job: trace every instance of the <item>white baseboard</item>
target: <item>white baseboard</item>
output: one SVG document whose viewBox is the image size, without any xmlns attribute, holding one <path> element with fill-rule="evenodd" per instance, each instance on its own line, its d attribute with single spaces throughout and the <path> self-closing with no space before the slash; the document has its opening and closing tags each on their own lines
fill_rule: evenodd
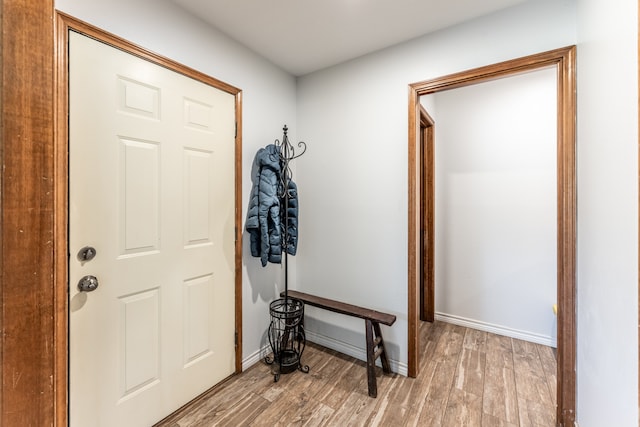
<svg viewBox="0 0 640 427">
<path fill-rule="evenodd" d="M 551 337 L 526 331 L 519 330 L 476 320 L 448 314 L 440 313 L 435 313 L 435 319 L 441 321 L 492 333 L 531 342 L 556 348 L 557 346 L 557 340 L 552 339 Z"/>
<path fill-rule="evenodd" d="M 366 362 L 366 353 L 364 348 L 360 348 L 348 343 L 336 340 L 332 338 L 309 331 L 305 331 L 306 339 L 310 342 L 326 347 L 344 354 Z M 250 355 L 242 361 L 242 367 L 243 371 L 255 364 L 263 360 L 266 355 L 270 353 L 269 345 L 267 345 Z M 404 376 L 408 376 L 408 369 L 407 364 L 389 358 L 391 371 Z M 381 366 L 378 360 L 376 365 Z"/>
<path fill-rule="evenodd" d="M 247 357 L 243 359 L 242 364 L 242 370 L 244 371 L 255 364 L 262 361 L 266 355 L 270 353 L 270 349 L 268 344 L 262 348 L 253 353 Z"/>
</svg>

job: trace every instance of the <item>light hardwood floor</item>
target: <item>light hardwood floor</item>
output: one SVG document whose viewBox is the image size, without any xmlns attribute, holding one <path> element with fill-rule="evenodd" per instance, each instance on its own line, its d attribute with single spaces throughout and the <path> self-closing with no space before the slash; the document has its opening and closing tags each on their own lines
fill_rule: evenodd
<svg viewBox="0 0 640 427">
<path fill-rule="evenodd" d="M 419 376 L 414 379 L 393 374 L 384 376 L 378 367 L 378 398 L 370 398 L 367 393 L 366 363 L 313 344 L 308 344 L 301 360 L 311 368 L 308 375 L 298 371 L 281 377 L 275 384 L 268 365 L 259 363 L 214 389 L 193 405 L 161 423 L 157 427 L 256 426 L 410 426 L 470 427 L 555 426 L 556 365 L 555 350 L 549 347 L 436 321 L 421 324 L 421 367 Z"/>
</svg>

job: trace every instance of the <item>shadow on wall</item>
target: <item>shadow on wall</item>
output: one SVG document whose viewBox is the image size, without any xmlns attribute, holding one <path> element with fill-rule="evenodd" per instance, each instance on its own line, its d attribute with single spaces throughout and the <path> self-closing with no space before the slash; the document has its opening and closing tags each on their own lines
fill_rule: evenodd
<svg viewBox="0 0 640 427">
<path fill-rule="evenodd" d="M 245 231 L 243 234 L 243 260 L 249 279 L 249 284 L 252 290 L 252 302 L 256 303 L 259 299 L 268 303 L 278 298 L 281 291 L 284 290 L 282 265 L 276 264 L 268 264 L 264 267 L 261 265 L 260 258 L 252 257 L 250 249 L 250 238 L 249 233 Z"/>
</svg>

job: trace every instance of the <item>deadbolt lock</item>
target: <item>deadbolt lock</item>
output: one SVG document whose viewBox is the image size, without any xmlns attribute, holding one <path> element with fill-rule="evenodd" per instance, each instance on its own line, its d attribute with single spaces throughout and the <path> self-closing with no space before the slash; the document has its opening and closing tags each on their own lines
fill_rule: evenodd
<svg viewBox="0 0 640 427">
<path fill-rule="evenodd" d="M 85 246 L 78 252 L 77 257 L 79 261 L 90 261 L 95 257 L 97 253 L 96 249 L 90 246 Z"/>
</svg>

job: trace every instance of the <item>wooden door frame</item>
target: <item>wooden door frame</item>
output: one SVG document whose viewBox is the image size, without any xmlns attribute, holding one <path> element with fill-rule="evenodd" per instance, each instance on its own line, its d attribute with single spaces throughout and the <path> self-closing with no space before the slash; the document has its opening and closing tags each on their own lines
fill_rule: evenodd
<svg viewBox="0 0 640 427">
<path fill-rule="evenodd" d="M 421 261 L 419 265 L 420 271 L 420 320 L 431 322 L 435 321 L 435 256 L 435 211 L 434 207 L 435 181 L 435 122 L 424 107 L 420 104 L 420 185 L 420 254 L 419 258 Z"/>
<path fill-rule="evenodd" d="M 0 171 L 0 302 L 2 306 L 0 313 L 0 425 L 9 426 L 26 425 L 43 426 L 57 423 L 62 427 L 66 418 L 59 413 L 66 413 L 65 364 L 57 355 L 60 348 L 56 343 L 67 339 L 58 335 L 63 317 L 57 311 L 54 259 L 56 242 L 54 238 L 54 75 L 53 0 L 24 1 L 0 0 L 0 79 L 0 105 L 2 110 L 0 118 L 0 153 L 2 164 Z"/>
<path fill-rule="evenodd" d="M 67 181 L 66 114 L 59 107 L 65 105 L 66 99 L 62 77 L 65 71 L 61 67 L 61 31 L 53 0 L 0 0 L 0 66 L 2 82 L 0 86 L 0 144 L 0 241 L 0 301 L 2 305 L 0 312 L 0 425 L 68 426 L 67 401 L 68 386 L 67 257 L 66 189 Z M 242 316 L 241 293 L 242 240 L 241 227 L 237 227 L 235 263 L 236 285 L 236 323 L 238 330 L 236 353 L 236 371 L 241 370 L 242 338 L 241 320 Z M 235 93 L 237 126 L 236 149 L 236 223 L 240 224 L 241 188 L 242 92 L 228 85 Z M 140 49 L 141 54 L 151 61 L 171 64 L 169 60 Z M 204 76 L 196 71 L 184 69 L 195 76 Z"/>
<path fill-rule="evenodd" d="M 557 71 L 557 156 L 558 160 L 557 213 L 558 231 L 557 246 L 558 359 L 557 382 L 557 422 L 563 426 L 573 426 L 576 416 L 576 308 L 575 304 L 576 250 L 576 97 L 575 66 L 576 46 L 570 46 L 445 76 L 440 78 L 409 84 L 408 173 L 409 206 L 408 234 L 408 376 L 417 377 L 419 366 L 419 336 L 418 332 L 419 314 L 418 266 L 419 252 L 419 230 L 420 162 L 419 153 L 420 109 L 419 96 L 479 83 L 547 67 L 555 67 Z"/>
<path fill-rule="evenodd" d="M 237 126 L 235 164 L 236 224 L 241 224 L 241 200 L 242 94 L 240 90 L 62 14 L 56 14 L 53 0 L 24 1 L 0 0 L 0 21 L 3 31 L 0 36 L 1 73 L 0 100 L 2 111 L 0 119 L 2 169 L 0 183 L 0 272 L 0 297 L 2 305 L 0 312 L 0 376 L 2 382 L 0 392 L 0 425 L 68 425 L 68 234 L 67 213 L 68 199 L 67 88 L 66 84 L 67 68 L 66 37 L 70 28 L 131 52 L 142 58 L 222 89 L 235 95 Z M 242 338 L 241 250 L 242 246 L 241 226 L 237 226 L 235 233 L 235 321 L 238 334 L 236 348 L 236 372 L 241 372 Z"/>
<path fill-rule="evenodd" d="M 162 56 L 156 54 L 123 39 L 58 11 L 56 17 L 56 83 L 57 115 L 55 145 L 56 164 L 57 168 L 55 186 L 56 240 L 59 246 L 56 258 L 57 279 L 55 284 L 59 303 L 58 312 L 66 317 L 60 326 L 59 335 L 69 334 L 68 303 L 68 255 L 68 204 L 69 200 L 68 187 L 69 148 L 68 139 L 69 122 L 68 117 L 68 62 L 69 58 L 68 43 L 69 32 L 73 31 L 84 35 L 145 60 L 235 96 L 235 119 L 236 123 L 234 188 L 235 202 L 235 271 L 234 291 L 235 295 L 235 373 L 242 372 L 242 248 L 241 221 L 242 191 L 241 187 L 242 175 L 242 90 Z M 58 354 L 68 364 L 68 353 L 59 348 Z M 69 342 L 64 342 L 67 349 Z"/>
<path fill-rule="evenodd" d="M 69 78 L 69 32 L 73 31 L 86 36 L 152 63 L 230 94 L 234 96 L 236 131 L 234 146 L 235 243 L 234 248 L 235 266 L 234 270 L 235 340 L 235 374 L 240 373 L 242 369 L 242 245 L 241 225 L 242 189 L 242 90 L 165 57 L 158 55 L 130 42 L 61 12 L 56 12 L 56 80 L 57 116 L 55 144 L 55 157 L 57 169 L 55 187 L 56 240 L 60 246 L 55 260 L 58 273 L 56 283 L 60 313 L 64 313 L 67 317 L 64 322 L 65 330 L 60 332 L 68 337 L 69 331 L 68 306 L 68 240 L 69 230 L 68 217 L 69 195 L 68 171 L 69 163 L 69 102 L 68 98 L 69 88 L 68 84 Z M 69 363 L 67 350 L 65 362 Z M 62 357 L 62 348 L 58 354 Z M 67 391 L 69 386 L 67 379 Z"/>
</svg>

